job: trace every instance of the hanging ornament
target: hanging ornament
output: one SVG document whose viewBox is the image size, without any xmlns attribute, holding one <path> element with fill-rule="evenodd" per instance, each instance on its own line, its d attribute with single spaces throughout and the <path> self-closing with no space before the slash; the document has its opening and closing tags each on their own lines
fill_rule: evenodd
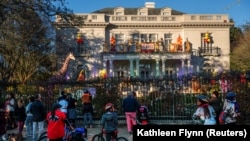
<svg viewBox="0 0 250 141">
<path fill-rule="evenodd" d="M 83 40 L 80 32 L 79 34 L 78 32 L 76 40 L 77 42 L 77 44 L 83 44 Z"/>
</svg>

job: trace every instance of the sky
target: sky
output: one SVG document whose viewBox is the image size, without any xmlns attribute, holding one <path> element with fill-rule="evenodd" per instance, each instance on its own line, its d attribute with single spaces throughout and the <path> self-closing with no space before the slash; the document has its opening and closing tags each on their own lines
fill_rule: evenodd
<svg viewBox="0 0 250 141">
<path fill-rule="evenodd" d="M 168 7 L 173 9 L 179 11 L 189 14 L 228 14 L 230 19 L 231 18 L 235 21 L 235 25 L 236 27 L 240 27 L 248 22 L 250 22 L 250 10 L 246 10 L 250 8 L 250 0 L 65 0 L 67 4 L 65 5 L 69 8 L 75 13 L 90 13 L 100 9 L 107 8 L 123 7 L 126 8 L 135 8 L 144 7 L 145 2 L 155 2 L 155 7 L 158 8 L 163 8 Z"/>
</svg>

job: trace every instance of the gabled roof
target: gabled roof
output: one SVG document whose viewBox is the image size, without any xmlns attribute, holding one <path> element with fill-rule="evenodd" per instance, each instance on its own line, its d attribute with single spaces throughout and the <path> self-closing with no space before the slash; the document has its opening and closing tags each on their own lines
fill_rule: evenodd
<svg viewBox="0 0 250 141">
<path fill-rule="evenodd" d="M 114 9 L 116 8 L 105 8 L 92 12 L 93 13 L 103 14 L 110 15 L 114 15 Z M 148 8 L 148 15 L 160 15 L 162 8 Z M 137 15 L 137 10 L 140 8 L 124 8 L 125 11 L 124 12 L 125 15 Z M 178 11 L 172 9 L 172 10 L 171 14 L 174 15 L 181 15 L 186 14 L 186 13 Z"/>
</svg>

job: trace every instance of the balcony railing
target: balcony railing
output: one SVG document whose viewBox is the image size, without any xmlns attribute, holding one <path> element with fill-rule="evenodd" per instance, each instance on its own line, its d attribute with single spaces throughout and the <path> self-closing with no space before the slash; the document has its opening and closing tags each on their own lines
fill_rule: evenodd
<svg viewBox="0 0 250 141">
<path fill-rule="evenodd" d="M 199 47 L 198 51 L 200 56 L 220 56 L 221 54 L 221 48 L 217 47 Z"/>
<path fill-rule="evenodd" d="M 107 46 L 103 48 L 103 52 L 101 52 L 105 54 L 112 53 L 120 54 L 135 53 L 142 53 L 146 54 L 159 53 L 185 53 L 192 54 L 192 50 L 186 50 L 182 48 L 174 47 L 175 49 L 172 48 L 172 46 L 168 47 L 164 46 L 158 47 L 160 46 L 155 46 L 152 44 L 144 46 L 130 45 L 117 45 L 114 47 L 109 46 L 111 45 L 107 45 Z"/>
</svg>

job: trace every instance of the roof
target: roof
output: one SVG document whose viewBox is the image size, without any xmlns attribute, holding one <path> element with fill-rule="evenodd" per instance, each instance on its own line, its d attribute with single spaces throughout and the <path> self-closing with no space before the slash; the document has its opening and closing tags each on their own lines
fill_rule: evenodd
<svg viewBox="0 0 250 141">
<path fill-rule="evenodd" d="M 116 8 L 105 8 L 98 10 L 91 13 L 105 14 L 110 15 L 114 15 L 114 9 Z M 127 15 L 137 15 L 137 10 L 140 8 L 124 8 L 124 14 Z M 148 8 L 148 15 L 160 15 L 162 8 Z M 175 10 L 172 9 L 172 10 L 171 14 L 174 15 L 181 15 L 186 14 L 186 13 Z"/>
</svg>

